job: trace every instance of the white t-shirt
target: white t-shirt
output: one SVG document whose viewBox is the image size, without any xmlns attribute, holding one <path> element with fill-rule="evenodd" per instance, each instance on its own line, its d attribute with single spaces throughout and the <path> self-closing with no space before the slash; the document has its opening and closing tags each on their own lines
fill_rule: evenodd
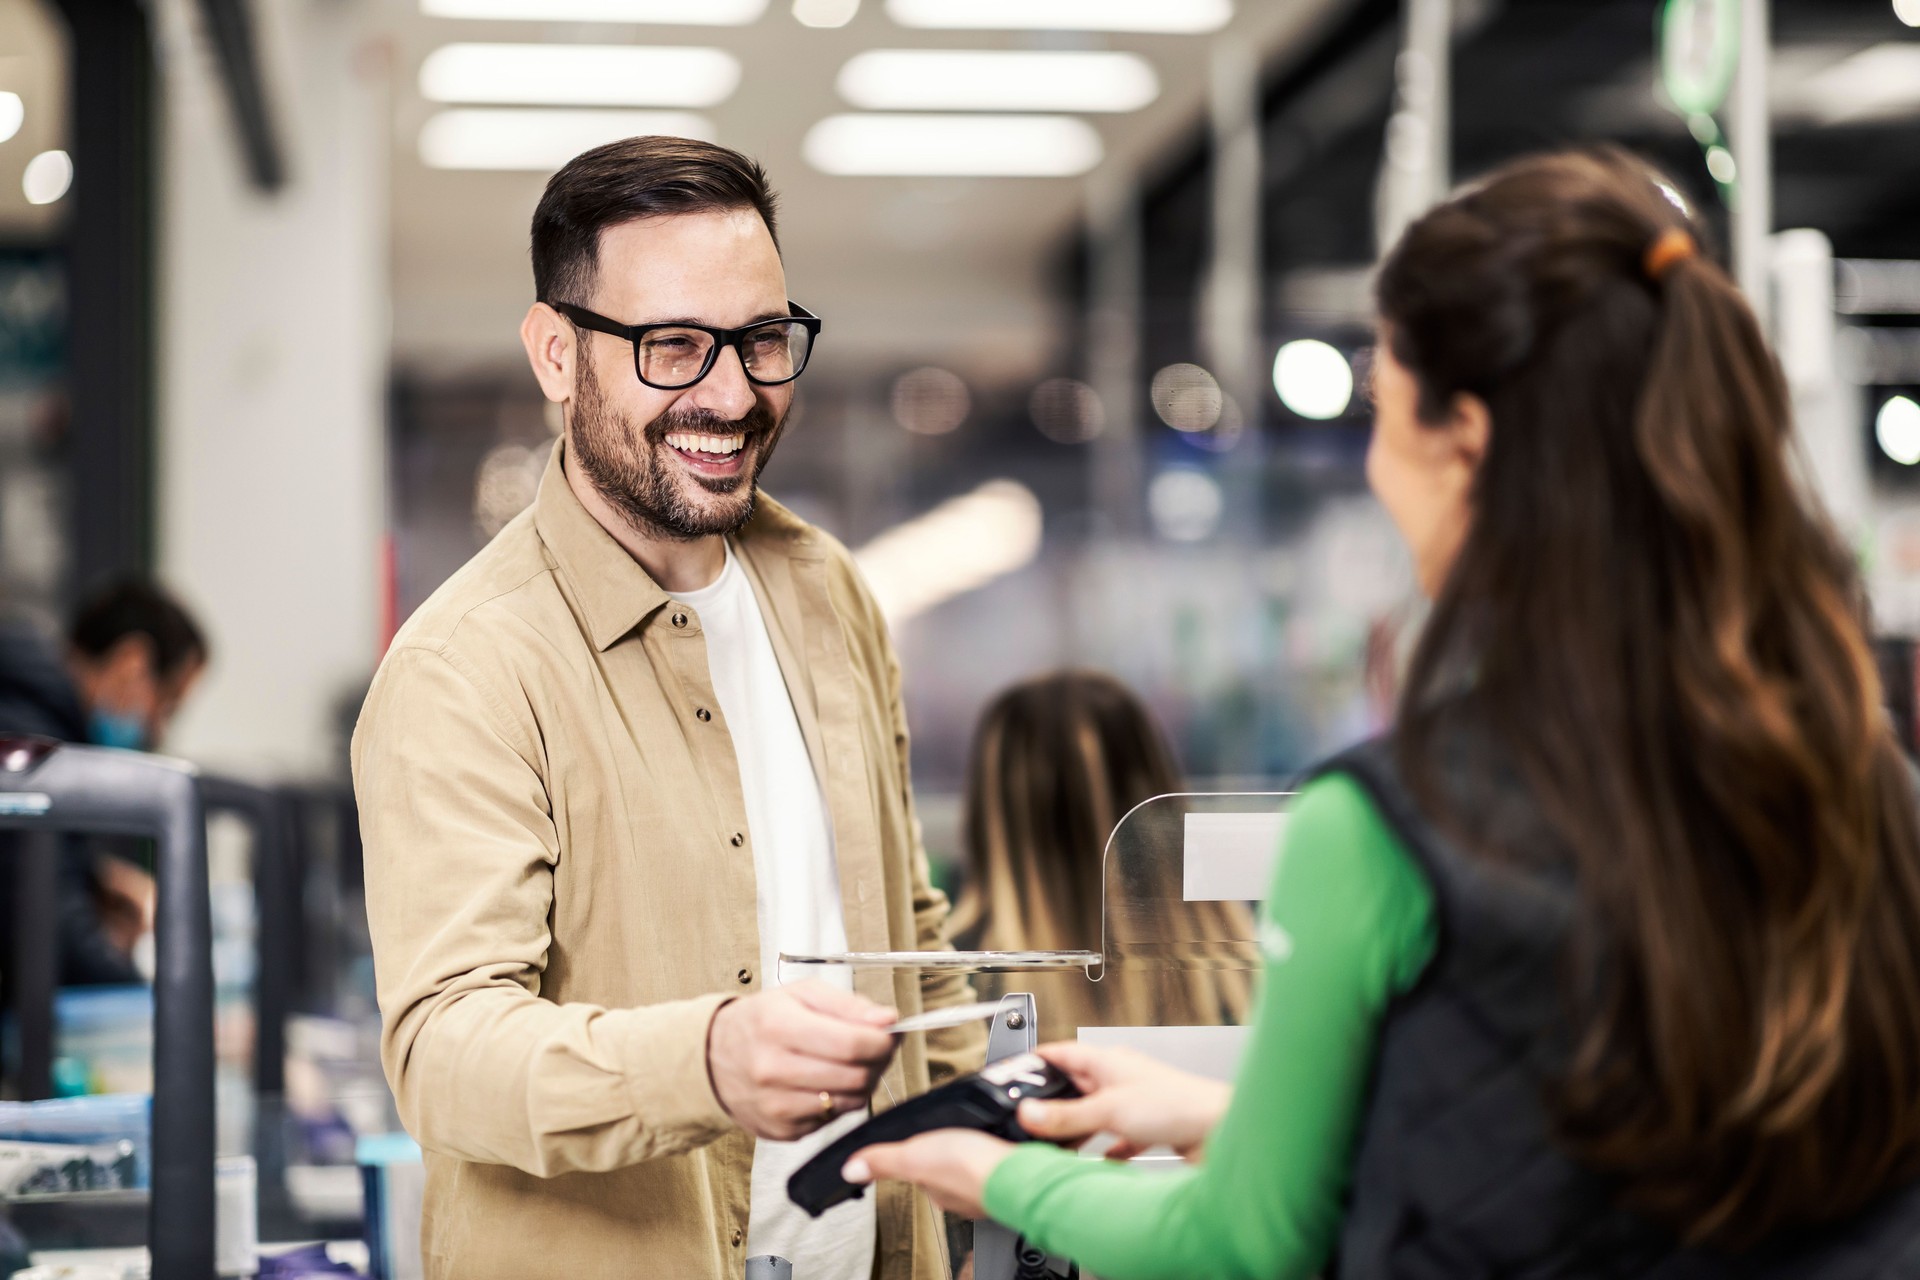
<svg viewBox="0 0 1920 1280">
<path fill-rule="evenodd" d="M 675 595 L 695 612 L 704 630 L 712 684 L 735 749 L 743 790 L 756 877 L 762 976 L 767 987 L 779 982 L 778 954 L 846 951 L 847 941 L 830 820 L 820 786 L 755 593 L 729 543 L 721 576 L 707 588 Z M 772 1254 L 789 1260 L 806 1280 L 870 1280 L 878 1224 L 872 1195 L 842 1204 L 815 1220 L 791 1202 L 785 1188 L 791 1174 L 829 1142 L 866 1117 L 856 1112 L 797 1142 L 757 1141 L 753 1160 L 747 1257 Z M 851 979 L 843 969 L 822 977 L 851 989 Z"/>
</svg>

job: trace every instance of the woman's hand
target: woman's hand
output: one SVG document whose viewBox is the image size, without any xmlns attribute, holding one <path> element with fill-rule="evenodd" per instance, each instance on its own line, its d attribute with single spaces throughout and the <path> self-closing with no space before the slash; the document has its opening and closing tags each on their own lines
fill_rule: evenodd
<svg viewBox="0 0 1920 1280">
<path fill-rule="evenodd" d="M 985 1184 L 1002 1159 L 1014 1149 L 1010 1143 L 973 1130 L 943 1129 L 920 1134 L 903 1142 L 877 1145 L 855 1153 L 843 1168 L 842 1177 L 859 1186 L 881 1179 L 904 1181 L 920 1186 L 940 1209 L 975 1219 L 987 1217 L 982 1201 Z"/>
<path fill-rule="evenodd" d="M 1060 1042 L 1039 1047 L 1038 1054 L 1066 1073 L 1083 1094 L 1082 1098 L 1023 1102 L 1018 1115 L 1021 1126 L 1034 1137 L 1070 1146 L 1102 1133 L 1115 1135 L 1119 1143 L 1105 1153 L 1110 1159 L 1127 1159 L 1154 1146 L 1168 1146 L 1186 1160 L 1196 1160 L 1231 1099 L 1230 1085 L 1187 1073 L 1130 1050 L 1097 1048 L 1075 1042 Z"/>
</svg>

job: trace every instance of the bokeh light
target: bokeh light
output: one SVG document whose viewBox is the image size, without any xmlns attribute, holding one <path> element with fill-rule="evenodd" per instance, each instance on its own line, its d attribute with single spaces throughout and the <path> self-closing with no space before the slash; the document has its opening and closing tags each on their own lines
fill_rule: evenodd
<svg viewBox="0 0 1920 1280">
<path fill-rule="evenodd" d="M 496 446 L 484 456 L 476 473 L 473 515 L 475 531 L 488 541 L 535 500 L 549 453 L 545 447 L 532 448 L 509 443 Z"/>
<path fill-rule="evenodd" d="M 1148 509 L 1154 528 L 1163 538 L 1174 542 L 1193 543 L 1206 540 L 1218 530 L 1224 510 L 1224 495 L 1218 483 L 1204 472 L 1188 468 L 1171 468 L 1157 474 L 1148 486 Z"/>
<path fill-rule="evenodd" d="M 1351 403 L 1354 386 L 1353 368 L 1347 358 L 1330 344 L 1315 339 L 1302 339 L 1285 343 L 1277 352 L 1272 371 L 1274 387 L 1283 404 L 1296 415 L 1313 420 L 1330 420 L 1341 416 Z"/>
<path fill-rule="evenodd" d="M 50 150 L 38 154 L 28 162 L 23 173 L 22 185 L 24 194 L 29 203 L 37 205 L 51 204 L 62 198 L 70 188 L 74 176 L 73 164 L 67 152 L 60 150 Z"/>
<path fill-rule="evenodd" d="M 1876 419 L 1876 438 L 1882 450 L 1894 461 L 1909 466 L 1920 464 L 1920 403 L 1906 396 L 1896 395 L 1883 402 Z"/>
<path fill-rule="evenodd" d="M 893 384 L 890 400 L 891 411 L 898 424 L 917 435 L 941 435 L 953 431 L 965 421 L 972 405 L 965 381 L 951 371 L 930 366 L 915 369 L 901 375 Z"/>
<path fill-rule="evenodd" d="M 1150 382 L 1150 401 L 1157 414 L 1170 428 L 1187 433 L 1202 432 L 1213 428 L 1220 420 L 1224 403 L 1223 392 L 1217 380 L 1205 369 L 1192 363 L 1175 363 L 1157 371 Z"/>
<path fill-rule="evenodd" d="M 1036 428 L 1049 439 L 1064 444 L 1084 443 L 1097 437 L 1104 428 L 1104 409 L 1093 387 L 1076 379 L 1061 377 L 1046 380 L 1036 387 L 1029 400 L 1029 411 Z"/>
</svg>

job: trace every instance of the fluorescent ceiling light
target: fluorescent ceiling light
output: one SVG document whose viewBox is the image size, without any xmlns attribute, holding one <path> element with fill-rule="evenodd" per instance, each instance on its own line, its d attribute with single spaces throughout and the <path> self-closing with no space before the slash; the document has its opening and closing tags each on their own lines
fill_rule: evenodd
<svg viewBox="0 0 1920 1280">
<path fill-rule="evenodd" d="M 895 22 L 906 27 L 946 29 L 1021 29 L 1121 31 L 1159 33 L 1202 33 L 1220 30 L 1234 14 L 1232 0 L 888 0 L 886 9 Z"/>
<path fill-rule="evenodd" d="M 1920 114 L 1920 45 L 1912 42 L 1889 42 L 1870 47 L 1806 79 L 1797 88 L 1798 105 L 1815 119 L 1826 124 L 1851 123 L 1891 119 Z"/>
<path fill-rule="evenodd" d="M 853 554 L 888 623 L 897 626 L 945 602 L 1023 568 L 1036 558 L 1042 545 L 1043 519 L 1041 504 L 1031 490 L 1016 481 L 1000 479 L 942 503 L 922 515 L 883 532 Z"/>
<path fill-rule="evenodd" d="M 795 20 L 808 27 L 819 29 L 832 29 L 846 26 L 857 15 L 860 0 L 794 0 L 792 12 Z"/>
<path fill-rule="evenodd" d="M 710 121 L 697 114 L 678 112 L 504 108 L 442 110 L 427 121 L 419 136 L 419 156 L 426 165 L 442 169 L 521 170 L 552 172 L 583 151 L 608 142 L 639 135 L 669 135 L 712 141 L 715 135 Z"/>
<path fill-rule="evenodd" d="M 854 106 L 870 110 L 954 110 L 1124 112 L 1143 108 L 1159 94 L 1159 81 L 1150 63 L 1135 54 L 1120 52 L 895 49 L 865 51 L 848 60 L 836 80 L 840 94 Z"/>
<path fill-rule="evenodd" d="M 610 22 L 719 26 L 747 25 L 761 18 L 769 0 L 420 0 L 421 14 L 439 18 L 557 22 Z"/>
<path fill-rule="evenodd" d="M 1065 116 L 1039 115 L 964 116 L 909 114 L 843 114 L 824 118 L 810 129 L 803 143 L 804 155 L 815 168 L 838 175 L 919 176 L 1071 176 L 1085 173 L 1099 163 L 1104 153 L 1099 135 L 1083 121 Z"/>
<path fill-rule="evenodd" d="M 721 103 L 735 91 L 741 78 L 740 62 L 729 53 L 712 48 L 627 45 L 499 44 L 455 43 L 436 49 L 423 61 L 419 76 L 420 93 L 430 101 L 515 104 L 706 107 Z"/>
</svg>

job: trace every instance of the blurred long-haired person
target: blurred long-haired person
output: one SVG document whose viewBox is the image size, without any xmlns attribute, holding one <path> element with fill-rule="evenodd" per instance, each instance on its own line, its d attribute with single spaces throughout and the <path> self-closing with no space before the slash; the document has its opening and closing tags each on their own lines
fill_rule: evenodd
<svg viewBox="0 0 1920 1280">
<path fill-rule="evenodd" d="M 1186 789 L 1163 731 L 1141 699 L 1111 674 L 1067 670 L 1025 680 L 999 694 L 982 715 L 971 746 L 965 805 L 966 878 L 955 913 L 954 934 L 959 945 L 997 951 L 1109 949 L 1112 954 L 1098 984 L 1079 971 L 979 976 L 974 983 L 987 999 L 1015 990 L 1033 993 L 1043 1039 L 1068 1039 L 1087 1026 L 1235 1025 L 1244 1020 L 1251 1004 L 1252 964 L 1236 962 L 1236 943 L 1254 936 L 1250 915 L 1243 903 L 1182 901 L 1178 848 L 1144 850 L 1128 845 L 1132 885 L 1155 903 L 1153 912 L 1104 911 L 1108 841 L 1123 818 L 1157 797 L 1173 798 Z"/>
<path fill-rule="evenodd" d="M 857 1155 L 853 1173 L 918 1180 L 950 1207 L 979 1208 L 1104 1277 L 1645 1277 L 1889 1279 L 1920 1274 L 1920 845 L 1914 783 L 1884 714 L 1854 563 L 1795 482 L 1788 394 L 1753 314 L 1663 180 L 1622 153 L 1530 158 L 1500 171 L 1422 217 L 1382 265 L 1370 482 L 1408 543 L 1432 608 L 1390 735 L 1334 759 L 1303 790 L 1292 813 L 1261 930 L 1266 962 L 1254 1031 L 1231 1096 L 1142 1061 L 1069 1044 L 1046 1049 L 1088 1096 L 1024 1111 L 1028 1131 L 1069 1141 L 1101 1129 L 1186 1152 L 1196 1167 L 1162 1179 L 1048 1148 L 947 1131 Z"/>
</svg>

